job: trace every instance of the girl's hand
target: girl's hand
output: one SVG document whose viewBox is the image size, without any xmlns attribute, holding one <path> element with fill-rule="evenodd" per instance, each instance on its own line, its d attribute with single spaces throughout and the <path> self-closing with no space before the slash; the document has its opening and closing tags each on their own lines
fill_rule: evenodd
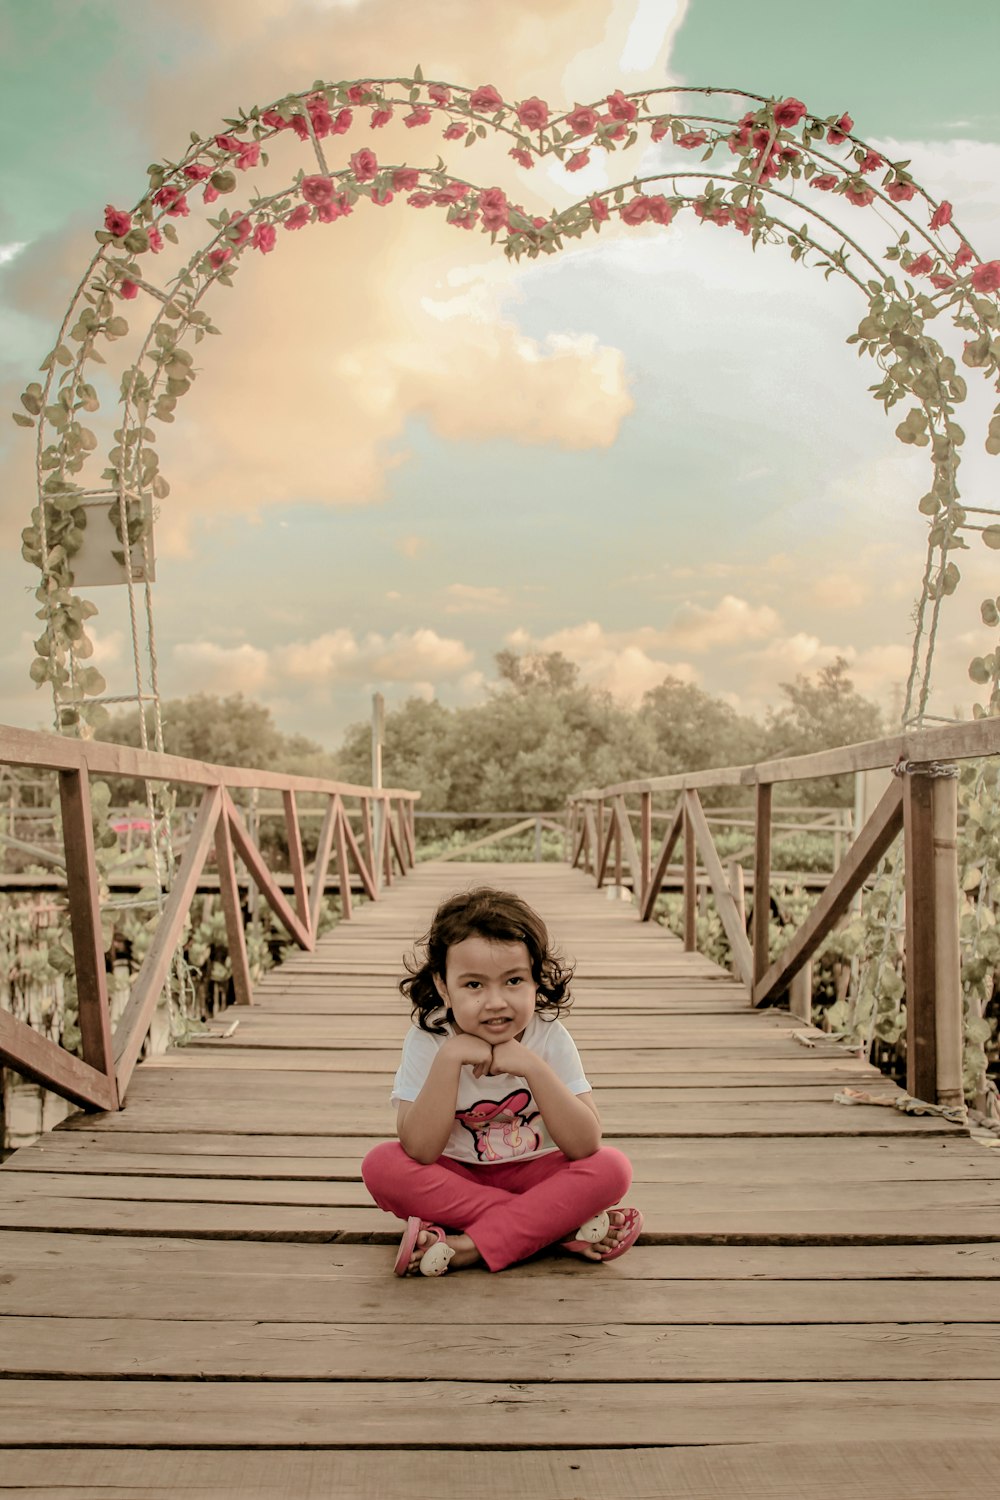
<svg viewBox="0 0 1000 1500">
<path fill-rule="evenodd" d="M 493 1057 L 493 1049 L 486 1040 L 463 1033 L 457 1033 L 443 1044 L 441 1051 L 464 1065 L 471 1065 L 474 1078 L 480 1078 L 484 1073 L 492 1071 L 491 1064 Z"/>
<path fill-rule="evenodd" d="M 537 1061 L 537 1055 L 514 1038 L 498 1044 L 492 1048 L 492 1059 L 488 1069 L 490 1075 L 506 1074 L 527 1079 L 533 1061 Z"/>
</svg>

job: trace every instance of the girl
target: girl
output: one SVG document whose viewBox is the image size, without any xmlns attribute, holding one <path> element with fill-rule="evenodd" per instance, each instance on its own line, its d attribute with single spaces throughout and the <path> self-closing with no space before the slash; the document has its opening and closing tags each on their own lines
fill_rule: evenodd
<svg viewBox="0 0 1000 1500">
<path fill-rule="evenodd" d="M 567 986 L 572 975 L 550 950 L 547 931 L 540 917 L 516 895 L 484 887 L 453 896 L 439 908 L 424 941 L 424 963 L 411 966 L 399 989 L 412 1003 L 415 1023 L 406 1038 L 391 1097 L 397 1108 L 397 1141 L 384 1143 L 366 1154 L 361 1175 L 378 1206 L 408 1221 L 394 1266 L 395 1274 L 437 1275 L 481 1262 L 495 1272 L 555 1242 L 595 1262 L 618 1258 L 635 1243 L 644 1222 L 637 1209 L 612 1209 L 631 1185 L 631 1164 L 621 1152 L 601 1145 L 601 1122 L 575 1045 L 556 1015 L 571 1002 Z"/>
</svg>

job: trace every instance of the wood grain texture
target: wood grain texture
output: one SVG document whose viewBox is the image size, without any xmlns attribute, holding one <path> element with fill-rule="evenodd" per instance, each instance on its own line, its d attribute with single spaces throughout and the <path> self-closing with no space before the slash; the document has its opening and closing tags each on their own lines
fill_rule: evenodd
<svg viewBox="0 0 1000 1500">
<path fill-rule="evenodd" d="M 254 1005 L 222 1016 L 202 1042 L 135 1069 L 125 1111 L 73 1118 L 0 1170 L 0 1432 L 2 1484 L 30 1495 L 250 1495 L 457 1499 L 488 1480 L 527 1496 L 739 1496 L 784 1500 L 885 1493 L 907 1500 L 990 1492 L 997 1460 L 996 1407 L 1000 1391 L 1000 1158 L 942 1120 L 831 1102 L 845 1082 L 890 1099 L 896 1086 L 783 1011 L 751 1009 L 741 985 L 578 871 L 552 865 L 422 865 L 400 878 L 410 848 L 399 812 L 392 887 L 258 985 Z M 646 1214 L 641 1242 L 617 1263 L 594 1267 L 555 1249 L 495 1276 L 478 1269 L 433 1280 L 390 1275 L 401 1225 L 370 1202 L 359 1178 L 363 1154 L 393 1129 L 387 1093 L 409 1017 L 395 987 L 402 961 L 443 897 L 474 882 L 514 888 L 542 911 L 561 950 L 577 963 L 576 1006 L 568 1020 L 599 1098 L 607 1138 L 633 1160 L 632 1202 Z"/>
</svg>

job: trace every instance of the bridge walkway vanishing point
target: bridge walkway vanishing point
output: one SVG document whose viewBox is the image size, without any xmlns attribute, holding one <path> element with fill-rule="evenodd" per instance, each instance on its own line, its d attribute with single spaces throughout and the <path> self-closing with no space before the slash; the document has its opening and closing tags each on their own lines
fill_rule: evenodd
<svg viewBox="0 0 1000 1500">
<path fill-rule="evenodd" d="M 13 1157 L 0 1175 L 0 1444 L 0 1494 L 161 1497 L 231 1496 L 406 1500 L 484 1493 L 547 1500 L 665 1496 L 805 1500 L 836 1496 L 953 1497 L 994 1492 L 1000 1452 L 1000 1158 L 942 1119 L 832 1102 L 845 1084 L 891 1096 L 895 1086 L 815 1033 L 811 1049 L 794 1039 L 803 1026 L 781 1010 L 752 1010 L 732 977 L 564 865 L 421 864 L 407 879 L 260 983 L 255 1003 L 218 1019 L 206 1040 L 138 1067 L 123 1113 L 81 1115 Z M 401 958 L 446 892 L 484 881 L 516 889 L 541 910 L 563 951 L 579 964 L 571 1024 L 598 1096 L 608 1139 L 630 1154 L 646 1233 L 628 1256 L 601 1267 L 555 1251 L 496 1276 L 480 1270 L 400 1280 L 390 1274 L 400 1224 L 371 1205 L 358 1175 L 363 1151 L 393 1130 L 388 1087 L 409 1016 L 395 988 Z"/>
</svg>

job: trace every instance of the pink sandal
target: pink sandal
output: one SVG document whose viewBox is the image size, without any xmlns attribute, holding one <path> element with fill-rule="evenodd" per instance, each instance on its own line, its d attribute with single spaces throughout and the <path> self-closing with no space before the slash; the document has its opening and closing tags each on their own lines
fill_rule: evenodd
<svg viewBox="0 0 1000 1500">
<path fill-rule="evenodd" d="M 424 1250 L 419 1265 L 420 1273 L 426 1276 L 439 1276 L 445 1273 L 455 1251 L 445 1243 L 445 1233 L 442 1228 L 412 1215 L 407 1221 L 393 1268 L 395 1276 L 407 1276 L 410 1260 L 416 1248 L 420 1233 L 426 1231 L 436 1236 L 434 1242 Z"/>
<path fill-rule="evenodd" d="M 577 1231 L 574 1238 L 560 1243 L 561 1247 L 579 1255 L 592 1247 L 606 1236 L 611 1226 L 609 1212 L 602 1212 L 590 1220 Z M 614 1248 L 600 1255 L 601 1262 L 614 1260 L 622 1255 L 634 1245 L 643 1227 L 643 1216 L 637 1208 L 614 1209 L 610 1211 L 623 1216 L 622 1235 Z"/>
</svg>

